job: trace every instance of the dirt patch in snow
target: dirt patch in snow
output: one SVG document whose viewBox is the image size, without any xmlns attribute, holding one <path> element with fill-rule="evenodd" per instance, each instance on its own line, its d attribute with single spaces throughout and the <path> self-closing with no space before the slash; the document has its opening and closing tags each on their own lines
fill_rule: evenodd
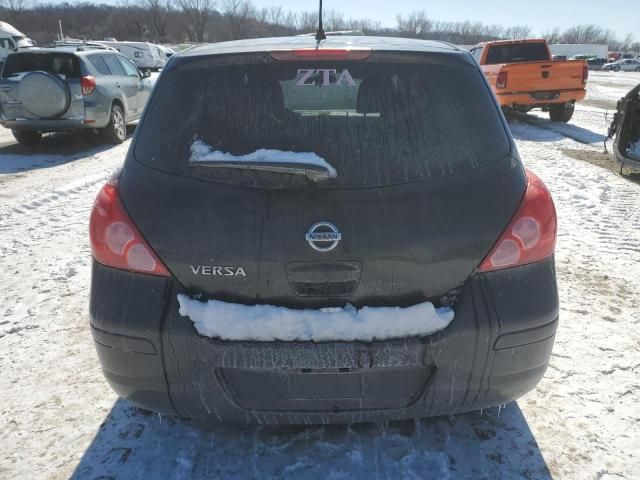
<svg viewBox="0 0 640 480">
<path fill-rule="evenodd" d="M 564 148 L 560 150 L 565 155 L 578 160 L 585 161 L 592 164 L 606 169 L 619 175 L 620 175 L 620 165 L 615 161 L 612 153 L 610 152 L 582 149 Z M 624 177 L 640 185 L 640 175 L 629 175 L 631 176 Z"/>
</svg>

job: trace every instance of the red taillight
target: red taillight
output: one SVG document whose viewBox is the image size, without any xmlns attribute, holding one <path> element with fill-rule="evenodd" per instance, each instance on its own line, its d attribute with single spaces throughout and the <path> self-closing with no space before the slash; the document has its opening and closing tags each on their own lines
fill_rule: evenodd
<svg viewBox="0 0 640 480">
<path fill-rule="evenodd" d="M 270 54 L 273 59 L 281 61 L 310 60 L 363 60 L 369 57 L 372 53 L 372 49 L 334 49 L 312 48 L 303 48 L 303 49 L 270 51 Z"/>
<path fill-rule="evenodd" d="M 586 67 L 583 67 L 582 79 L 582 83 L 585 84 L 587 83 L 588 78 L 589 74 L 589 70 L 588 66 L 584 66 Z"/>
<path fill-rule="evenodd" d="M 109 181 L 100 191 L 95 201 L 90 218 L 90 237 L 92 253 L 96 261 L 109 267 L 161 276 L 169 276 L 169 272 L 144 239 L 126 212 L 119 198 L 117 181 Z"/>
<path fill-rule="evenodd" d="M 502 71 L 498 73 L 498 74 L 496 82 L 496 88 L 506 88 L 507 84 L 508 72 L 504 71 Z"/>
<path fill-rule="evenodd" d="M 96 84 L 96 81 L 94 77 L 90 75 L 82 77 L 81 78 L 81 86 L 82 94 L 85 96 L 92 94 L 94 92 Z"/>
<path fill-rule="evenodd" d="M 542 181 L 534 174 L 527 169 L 528 185 L 523 199 L 505 231 L 481 264 L 479 270 L 484 272 L 528 264 L 548 258 L 554 253 L 557 223 L 555 208 L 550 193 Z"/>
</svg>

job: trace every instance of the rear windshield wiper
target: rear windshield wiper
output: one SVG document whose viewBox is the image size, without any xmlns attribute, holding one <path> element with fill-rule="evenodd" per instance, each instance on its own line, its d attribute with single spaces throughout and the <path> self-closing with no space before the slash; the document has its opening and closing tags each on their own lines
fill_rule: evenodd
<svg viewBox="0 0 640 480">
<path fill-rule="evenodd" d="M 335 177 L 329 169 L 323 166 L 304 163 L 286 162 L 250 161 L 207 160 L 207 161 L 190 162 L 190 166 L 212 168 L 227 168 L 251 170 L 274 172 L 306 176 L 311 181 L 316 182 L 323 181 Z"/>
<path fill-rule="evenodd" d="M 229 168 L 275 172 L 307 176 L 309 180 L 317 182 L 337 177 L 337 172 L 328 162 L 313 152 L 296 152 L 267 149 L 261 149 L 245 155 L 235 155 L 214 149 L 201 140 L 195 139 L 190 148 L 191 153 L 190 166 L 195 167 L 218 168 Z"/>
</svg>

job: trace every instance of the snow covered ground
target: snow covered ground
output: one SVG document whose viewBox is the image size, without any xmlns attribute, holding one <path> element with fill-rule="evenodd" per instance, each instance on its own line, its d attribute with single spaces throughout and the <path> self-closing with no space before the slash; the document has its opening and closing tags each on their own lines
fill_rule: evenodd
<svg viewBox="0 0 640 480">
<path fill-rule="evenodd" d="M 43 145 L 31 151 L 15 145 L 8 130 L 0 131 L 0 478 L 330 478 L 334 479 L 369 478 L 640 478 L 640 181 L 620 177 L 601 146 L 607 128 L 607 112 L 624 93 L 640 81 L 640 73 L 591 73 L 588 98 L 569 125 L 552 124 L 540 113 L 511 123 L 524 162 L 546 182 L 555 197 L 559 218 L 557 261 L 561 306 L 561 322 L 549 370 L 535 391 L 502 409 L 462 415 L 453 420 L 437 419 L 377 425 L 314 427 L 212 427 L 138 411 L 115 396 L 102 378 L 89 331 L 87 315 L 90 258 L 87 231 L 89 209 L 100 186 L 122 161 L 128 144 L 109 149 L 92 136 L 46 138 Z"/>
</svg>

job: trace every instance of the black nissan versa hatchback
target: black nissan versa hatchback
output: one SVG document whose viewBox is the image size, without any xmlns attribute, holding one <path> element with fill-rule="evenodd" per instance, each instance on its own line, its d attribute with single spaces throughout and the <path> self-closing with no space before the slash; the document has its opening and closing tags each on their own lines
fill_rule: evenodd
<svg viewBox="0 0 640 480">
<path fill-rule="evenodd" d="M 93 261 L 90 314 L 92 334 L 105 377 L 118 394 L 144 409 L 215 421 L 270 423 L 350 423 L 446 415 L 496 406 L 517 398 L 535 386 L 547 368 L 558 322 L 558 299 L 553 258 L 556 235 L 556 214 L 550 194 L 539 178 L 523 168 L 507 126 L 481 71 L 469 53 L 444 43 L 373 37 L 331 37 L 318 45 L 312 36 L 229 42 L 195 48 L 172 58 L 159 80 L 133 140 L 121 173 L 102 188 L 92 210 L 90 230 Z"/>
</svg>

